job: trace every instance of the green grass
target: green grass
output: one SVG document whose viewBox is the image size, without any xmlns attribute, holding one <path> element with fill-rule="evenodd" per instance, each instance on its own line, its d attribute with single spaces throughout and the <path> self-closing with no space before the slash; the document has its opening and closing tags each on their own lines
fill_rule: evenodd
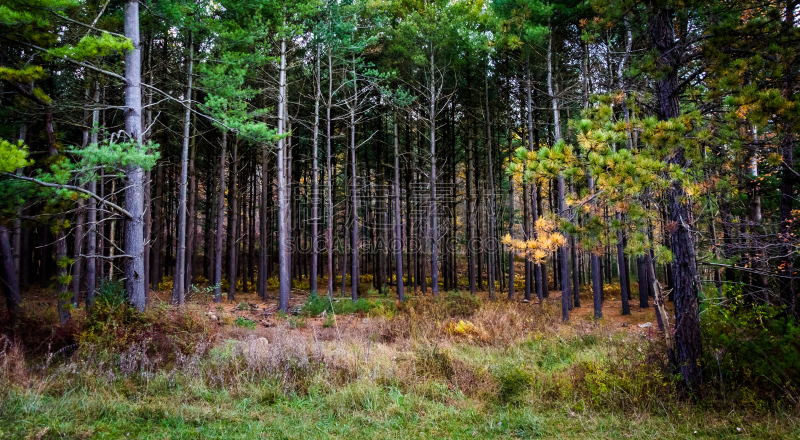
<svg viewBox="0 0 800 440">
<path fill-rule="evenodd" d="M 346 326 L 308 331 L 305 316 L 282 318 L 277 326 L 257 329 L 270 343 L 256 346 L 252 333 L 227 328 L 250 325 L 251 321 L 216 328 L 214 344 L 171 345 L 138 343 L 120 350 L 116 345 L 103 351 L 81 347 L 69 357 L 26 359 L 9 344 L 0 354 L 0 439 L 55 438 L 230 439 L 268 438 L 273 439 L 621 439 L 684 438 L 689 439 L 800 438 L 796 408 L 788 401 L 771 401 L 743 383 L 730 384 L 732 394 L 716 393 L 711 387 L 695 399 L 676 392 L 675 379 L 664 372 L 663 347 L 638 335 L 601 325 L 557 324 L 558 312 L 538 311 L 508 303 L 476 303 L 469 319 L 484 330 L 497 326 L 507 338 L 466 339 L 445 332 L 441 323 L 466 313 L 454 294 L 393 309 L 381 302 L 370 302 L 372 319 L 360 321 L 358 329 Z M 183 353 L 167 360 L 161 351 L 186 346 Z M 187 325 L 164 328 L 170 333 L 199 331 Z M 163 314 L 164 321 L 187 320 L 183 315 Z"/>
<path fill-rule="evenodd" d="M 235 324 L 236 326 L 246 328 L 252 330 L 256 329 L 256 322 L 249 319 L 247 319 L 243 317 L 237 317 Z"/>
<path fill-rule="evenodd" d="M 394 310 L 394 300 L 389 300 L 371 299 L 361 298 L 356 301 L 344 298 L 331 301 L 327 295 L 319 296 L 313 291 L 303 306 L 303 312 L 308 316 L 316 316 L 325 311 L 340 315 L 358 313 L 369 313 L 372 311 L 380 311 L 384 314 L 393 314 Z"/>
<path fill-rule="evenodd" d="M 106 391 L 76 387 L 59 396 L 17 391 L 7 392 L 0 403 L 0 438 L 23 438 L 49 428 L 46 438 L 130 438 L 153 439 L 209 438 L 342 439 L 367 438 L 531 439 L 536 438 L 583 438 L 604 439 L 627 438 L 696 438 L 701 439 L 797 437 L 798 431 L 787 430 L 785 423 L 768 417 L 758 421 L 745 421 L 735 414 L 721 415 L 696 409 L 685 413 L 641 413 L 609 408 L 601 412 L 585 409 L 579 412 L 570 407 L 538 408 L 531 406 L 486 405 L 469 399 L 445 386 L 438 388 L 438 396 L 361 381 L 338 389 L 312 391 L 305 396 L 285 395 L 271 383 L 253 384 L 237 391 L 199 386 L 179 387 L 167 393 L 147 386 L 121 391 L 122 383 Z M 281 398 L 263 398 L 277 393 Z"/>
</svg>

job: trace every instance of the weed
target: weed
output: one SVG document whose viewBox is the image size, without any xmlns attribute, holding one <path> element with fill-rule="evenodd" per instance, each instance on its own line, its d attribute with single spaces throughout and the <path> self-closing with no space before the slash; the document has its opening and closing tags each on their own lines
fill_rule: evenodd
<svg viewBox="0 0 800 440">
<path fill-rule="evenodd" d="M 243 317 L 237 317 L 235 324 L 236 326 L 246 328 L 252 330 L 256 329 L 256 322 L 245 318 Z"/>
<path fill-rule="evenodd" d="M 307 326 L 307 322 L 305 318 L 306 317 L 298 316 L 291 316 L 289 319 L 288 324 L 290 328 L 304 328 Z"/>
<path fill-rule="evenodd" d="M 531 375 L 520 366 L 509 367 L 503 368 L 496 372 L 496 379 L 500 382 L 499 398 L 500 402 L 505 404 L 514 402 L 526 391 L 533 381 Z"/>
</svg>

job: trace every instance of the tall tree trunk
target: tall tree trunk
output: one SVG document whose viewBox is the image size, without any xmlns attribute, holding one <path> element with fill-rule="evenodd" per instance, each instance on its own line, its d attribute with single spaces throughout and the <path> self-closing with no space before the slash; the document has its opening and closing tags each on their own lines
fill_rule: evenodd
<svg viewBox="0 0 800 440">
<path fill-rule="evenodd" d="M 288 216 L 290 199 L 288 201 L 287 187 L 286 162 L 288 154 L 286 139 L 282 138 L 278 140 L 277 174 L 278 188 L 278 237 L 279 275 L 279 309 L 285 313 L 288 311 L 291 282 L 289 270 L 290 265 L 288 231 L 289 220 Z M 278 109 L 278 135 L 282 137 L 285 133 L 287 88 L 286 81 L 286 41 L 281 39 Z"/>
<path fill-rule="evenodd" d="M 198 184 L 196 176 L 195 166 L 197 150 L 196 143 L 196 112 L 192 116 L 193 121 L 192 126 L 194 127 L 190 142 L 190 149 L 189 164 L 187 180 L 188 189 L 187 200 L 187 214 L 186 251 L 184 255 L 186 270 L 185 268 L 184 291 L 190 292 L 197 260 L 198 246 L 196 229 L 197 225 L 197 207 L 196 209 Z"/>
<path fill-rule="evenodd" d="M 559 264 L 562 296 L 561 300 L 562 304 L 562 322 L 569 322 L 570 296 L 571 295 L 570 282 L 569 249 L 566 243 L 559 248 Z M 559 173 L 558 178 L 559 217 L 567 211 L 566 200 L 565 178 L 563 173 Z"/>
<path fill-rule="evenodd" d="M 702 344 L 699 317 L 699 303 L 696 270 L 696 257 L 694 239 L 690 226 L 693 222 L 689 197 L 679 180 L 674 180 L 668 191 L 669 222 L 675 225 L 675 230 L 670 235 L 674 260 L 674 291 L 676 324 L 674 332 L 676 351 L 675 366 L 688 388 L 702 381 Z M 659 53 L 655 65 L 664 72 L 656 81 L 656 94 L 659 120 L 667 120 L 680 116 L 678 81 L 678 72 L 683 56 L 675 39 L 673 22 L 674 12 L 666 7 L 657 11 L 650 19 L 647 27 L 652 47 Z M 681 168 L 687 167 L 688 163 L 683 145 L 678 145 L 673 151 L 667 162 Z"/>
<path fill-rule="evenodd" d="M 781 172 L 781 186 L 779 234 L 782 241 L 782 256 L 779 262 L 780 274 L 780 302 L 786 309 L 786 313 L 798 319 L 797 298 L 794 286 L 794 253 L 792 227 L 794 220 L 792 212 L 793 207 L 795 179 L 796 180 L 793 161 L 794 141 L 796 130 L 788 120 L 782 124 L 784 131 L 780 146 L 780 152 L 782 161 Z M 781 89 L 784 100 L 791 101 L 794 84 L 792 76 L 797 67 L 787 63 L 784 69 L 783 83 Z M 790 35 L 795 29 L 795 15 L 796 1 L 786 1 L 783 26 L 785 35 Z M 791 56 L 785 59 L 792 60 Z"/>
<path fill-rule="evenodd" d="M 143 238 L 145 243 L 144 254 L 144 275 L 145 303 L 150 304 L 150 277 L 151 273 L 150 264 L 152 241 L 151 243 L 152 215 L 152 170 L 147 170 L 145 174 L 144 195 L 144 225 Z M 153 103 L 153 96 L 154 92 L 151 87 L 147 93 L 147 103 L 143 125 L 143 131 L 142 136 L 143 142 L 147 142 L 152 136 L 153 114 L 152 115 Z M 147 68 L 150 72 L 150 86 L 153 82 L 155 69 L 153 69 L 153 32 L 151 28 L 148 39 L 147 52 Z"/>
<path fill-rule="evenodd" d="M 318 247 L 319 223 L 318 207 L 319 201 L 319 180 L 318 157 L 319 114 L 319 110 L 321 93 L 320 85 L 321 67 L 319 45 L 317 51 L 316 58 L 314 114 L 313 139 L 313 156 L 312 221 L 312 229 L 311 236 L 312 254 L 310 284 L 311 291 L 317 293 L 318 288 L 317 284 L 319 252 Z"/>
<path fill-rule="evenodd" d="M 268 239 L 268 235 L 271 228 L 268 217 L 268 200 L 271 195 L 271 185 L 268 160 L 269 154 L 267 149 L 263 147 L 261 162 L 261 198 L 259 218 L 259 254 L 258 277 L 258 291 L 259 297 L 266 301 L 267 297 L 267 292 L 269 272 L 269 254 L 268 250 L 271 246 L 271 240 Z"/>
<path fill-rule="evenodd" d="M 186 290 L 184 285 L 186 264 L 186 240 L 187 188 L 187 178 L 189 163 L 188 155 L 189 151 L 191 112 L 191 105 L 193 70 L 193 54 L 194 46 L 191 34 L 190 33 L 189 56 L 187 67 L 187 86 L 184 106 L 185 106 L 183 134 L 183 142 L 181 160 L 180 191 L 178 213 L 178 237 L 176 263 L 173 280 L 172 302 L 179 305 L 183 304 Z"/>
<path fill-rule="evenodd" d="M 21 218 L 22 212 L 21 207 L 17 207 L 16 216 L 13 223 L 12 235 L 10 243 L 12 247 L 12 260 L 17 283 L 15 291 L 20 292 L 21 286 L 24 282 L 21 276 L 22 256 L 21 247 L 22 249 L 22 239 L 23 231 Z M 28 123 L 24 122 L 20 125 L 19 140 L 23 142 L 27 142 L 27 135 Z M 22 169 L 17 169 L 16 174 L 22 174 Z M 90 204 L 94 199 L 90 198 Z"/>
<path fill-rule="evenodd" d="M 535 204 L 531 203 L 536 194 L 532 191 L 535 183 L 532 185 L 526 182 L 523 186 L 523 223 L 525 240 L 532 240 L 534 231 L 531 215 L 531 211 L 536 209 Z M 525 83 L 526 91 L 527 123 L 527 138 L 529 151 L 534 151 L 534 139 L 532 97 L 532 81 L 530 69 L 530 56 L 526 56 L 526 79 Z M 540 274 L 539 264 L 534 265 L 530 260 L 526 258 L 525 263 L 525 300 L 530 302 L 532 295 L 532 291 L 534 287 L 537 289 L 537 296 L 541 297 L 541 280 L 535 277 Z"/>
<path fill-rule="evenodd" d="M 508 278 L 508 299 L 513 300 L 515 296 L 515 278 L 514 253 L 509 249 L 508 257 L 509 261 Z M 508 186 L 509 184 L 509 234 L 513 234 L 515 220 L 514 191 L 514 176 L 509 176 Z M 508 143 L 509 163 L 513 157 L 511 130 L 509 128 L 507 137 L 508 139 Z M 526 300 L 530 300 L 530 293 L 528 290 Z"/>
<path fill-rule="evenodd" d="M 396 109 L 393 116 L 394 154 L 394 184 L 395 188 L 394 203 L 394 215 L 395 237 L 396 255 L 397 293 L 399 301 L 404 301 L 403 258 L 402 228 L 400 194 L 400 171 L 399 146 L 398 117 Z"/>
<path fill-rule="evenodd" d="M 143 206 L 144 199 L 143 188 L 143 169 L 136 165 L 130 165 L 126 170 L 125 208 L 131 216 L 125 224 L 125 246 L 126 258 L 124 274 L 126 279 L 125 286 L 131 304 L 140 311 L 144 311 L 145 305 L 144 267 Z M 125 130 L 130 140 L 141 146 L 141 60 L 139 30 L 139 0 L 126 0 L 124 8 L 124 36 L 129 39 L 133 48 L 125 54 L 125 76 L 126 80 L 125 97 Z"/>
<path fill-rule="evenodd" d="M 239 193 L 237 185 L 238 177 L 238 137 L 233 141 L 232 155 L 230 168 L 230 185 L 229 189 L 230 199 L 230 215 L 228 227 L 230 232 L 229 237 L 229 256 L 228 277 L 229 283 L 228 300 L 235 301 L 235 296 L 237 285 L 237 266 L 239 255 L 238 225 L 239 223 L 239 210 L 238 205 Z"/>
<path fill-rule="evenodd" d="M 471 295 L 476 295 L 476 254 L 478 250 L 476 244 L 476 224 L 477 219 L 475 213 L 475 184 L 474 177 L 475 167 L 474 162 L 473 139 L 470 132 L 467 142 L 467 211 L 468 235 L 467 249 L 468 253 L 468 271 L 470 291 Z M 471 131 L 472 124 L 469 124 L 468 131 Z"/>
<path fill-rule="evenodd" d="M 331 301 L 333 296 L 334 276 L 333 262 L 334 254 L 334 219 L 332 186 L 333 188 L 332 176 L 334 172 L 332 165 L 331 136 L 331 113 L 333 89 L 332 86 L 333 81 L 332 60 L 330 52 L 328 55 L 328 93 L 326 103 L 326 159 L 327 205 L 328 214 L 327 222 L 328 228 L 326 240 L 327 245 L 328 287 L 328 294 Z"/>
<path fill-rule="evenodd" d="M 488 87 L 488 65 L 487 71 L 484 77 L 485 81 L 486 114 L 487 134 L 488 166 L 488 178 L 490 185 L 489 211 L 488 213 L 489 221 L 487 235 L 487 243 L 491 244 L 495 244 L 496 218 L 496 193 L 494 180 L 493 165 L 491 122 L 490 113 Z M 488 256 L 488 267 L 489 295 L 491 299 L 495 299 L 495 250 L 491 246 L 487 246 Z"/>
<path fill-rule="evenodd" d="M 219 189 L 217 195 L 218 200 L 217 207 L 216 240 L 215 248 L 214 277 L 214 303 L 221 303 L 222 258 L 223 250 L 224 229 L 225 207 L 225 169 L 227 138 L 227 131 L 223 129 L 219 169 Z"/>
<path fill-rule="evenodd" d="M 430 103 L 430 142 L 431 164 L 430 186 L 431 196 L 431 211 L 430 215 L 431 227 L 431 282 L 432 292 L 434 296 L 438 296 L 438 237 L 439 233 L 438 224 L 438 203 L 436 189 L 437 184 L 436 165 L 437 161 L 435 135 L 436 137 L 436 93 L 435 68 L 433 46 L 433 42 L 430 42 Z"/>
<path fill-rule="evenodd" d="M 97 274 L 97 260 L 96 256 L 97 250 L 97 200 L 89 197 L 88 205 L 87 257 L 86 284 L 86 304 L 87 308 L 93 305 L 95 298 Z M 93 146 L 98 144 L 99 122 L 100 113 L 99 106 L 100 95 L 99 86 L 99 82 L 95 80 L 92 117 L 92 128 L 90 138 L 90 142 Z M 97 194 L 97 183 L 95 178 L 91 178 L 88 184 L 88 189 L 92 194 Z"/>
<path fill-rule="evenodd" d="M 155 231 L 151 252 L 150 281 L 153 287 L 157 289 L 162 279 L 162 250 L 164 246 L 164 212 L 163 207 L 165 179 L 164 163 L 160 162 L 157 164 L 156 177 L 156 192 L 152 216 L 154 219 L 154 225 L 153 230 Z"/>
<path fill-rule="evenodd" d="M 351 289 L 352 301 L 358 300 L 359 270 L 359 245 L 358 228 L 359 224 L 358 217 L 358 205 L 356 159 L 356 143 L 355 138 L 356 134 L 355 115 L 356 108 L 358 101 L 358 84 L 355 63 L 355 59 L 353 59 L 353 65 L 352 69 L 354 97 L 353 102 L 350 108 L 350 142 L 351 164 L 352 194 L 351 194 L 353 214 L 351 238 L 352 242 L 352 254 Z"/>
<path fill-rule="evenodd" d="M 561 138 L 560 115 L 553 77 L 552 59 L 553 53 L 552 28 L 548 38 L 547 61 L 547 78 L 548 94 L 550 97 L 553 116 L 553 123 L 554 143 L 558 142 Z M 569 287 L 570 283 L 570 271 L 568 262 L 569 257 L 566 243 L 560 247 L 560 276 L 562 295 L 562 318 L 563 322 L 567 322 L 569 318 L 570 295 L 571 291 Z M 563 172 L 559 172 L 558 177 L 558 216 L 560 217 L 567 212 L 566 202 L 566 198 L 565 178 Z"/>
<path fill-rule="evenodd" d="M 590 257 L 591 273 L 593 297 L 594 319 L 598 319 L 602 318 L 602 278 L 599 257 L 595 252 L 591 252 Z M 588 180 L 589 194 L 593 193 L 595 184 L 593 176 L 588 175 Z"/>
</svg>

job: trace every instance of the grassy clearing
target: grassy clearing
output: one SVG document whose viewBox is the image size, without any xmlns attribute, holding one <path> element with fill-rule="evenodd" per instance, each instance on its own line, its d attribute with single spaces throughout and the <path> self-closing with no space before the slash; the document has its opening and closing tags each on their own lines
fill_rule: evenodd
<svg viewBox="0 0 800 440">
<path fill-rule="evenodd" d="M 326 326 L 308 316 L 308 325 L 297 325 L 298 318 L 285 317 L 269 328 L 210 322 L 198 305 L 179 310 L 167 308 L 134 318 L 122 312 L 88 314 L 75 329 L 75 346 L 41 356 L 25 352 L 20 340 L 0 339 L 0 438 L 273 438 L 277 439 L 424 438 L 475 438 L 508 439 L 551 438 L 800 438 L 795 408 L 786 401 L 730 399 L 710 389 L 694 400 L 677 394 L 674 379 L 666 371 L 660 345 L 643 333 L 580 320 L 568 325 L 559 324 L 557 306 L 474 300 L 468 308 L 460 294 L 453 293 L 436 300 L 420 297 L 398 307 L 387 304 L 358 311 L 358 320 L 343 316 Z M 103 316 L 105 330 L 114 329 L 112 316 L 132 320 L 143 329 L 150 329 L 147 338 L 119 332 L 129 342 L 123 347 L 113 338 L 99 338 L 91 316 Z M 178 332 L 171 339 L 158 332 Z M 359 325 L 343 325 L 348 318 Z"/>
</svg>

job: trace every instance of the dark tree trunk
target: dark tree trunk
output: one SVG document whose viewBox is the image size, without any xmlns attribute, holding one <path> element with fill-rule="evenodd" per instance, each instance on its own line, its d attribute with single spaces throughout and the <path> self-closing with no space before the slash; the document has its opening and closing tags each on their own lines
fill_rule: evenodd
<svg viewBox="0 0 800 440">
<path fill-rule="evenodd" d="M 792 228 L 794 220 L 792 212 L 793 206 L 795 181 L 796 177 L 793 162 L 794 138 L 797 132 L 790 122 L 784 122 L 784 132 L 780 147 L 782 161 L 781 172 L 781 184 L 779 236 L 782 242 L 782 256 L 779 262 L 780 274 L 780 302 L 786 309 L 787 314 L 798 318 L 797 297 L 794 286 L 794 252 Z M 782 87 L 782 94 L 784 99 L 791 102 L 793 86 L 792 72 L 796 72 L 795 66 L 786 65 Z M 784 34 L 789 36 L 795 28 L 795 21 L 794 14 L 796 6 L 796 1 L 787 1 L 784 22 Z"/>
<path fill-rule="evenodd" d="M 6 299 L 6 308 L 9 314 L 11 327 L 15 325 L 20 315 L 22 300 L 19 289 L 19 281 L 16 274 L 10 240 L 10 232 L 7 227 L 0 225 L 0 287 Z"/>
<path fill-rule="evenodd" d="M 562 297 L 562 322 L 569 322 L 569 311 L 571 290 L 570 289 L 570 271 L 568 262 L 569 258 L 569 253 L 568 246 L 566 243 L 559 248 L 560 256 L 560 262 L 559 260 Z M 565 179 L 563 173 L 560 173 L 558 177 L 558 188 L 559 210 L 559 214 L 566 212 L 565 185 Z"/>
<path fill-rule="evenodd" d="M 626 268 L 624 250 L 624 233 L 621 229 L 617 231 L 617 262 L 619 279 L 621 292 L 622 310 L 622 315 L 630 315 L 630 308 L 629 304 L 630 292 L 630 287 L 626 273 Z M 618 212 L 617 217 L 618 221 L 622 216 Z"/>
<path fill-rule="evenodd" d="M 404 301 L 403 258 L 402 227 L 402 218 L 400 198 L 400 180 L 399 137 L 397 115 L 395 110 L 393 120 L 394 152 L 394 185 L 395 189 L 394 200 L 394 223 L 395 231 L 394 244 L 396 248 L 396 265 L 397 287 L 398 301 Z"/>
<path fill-rule="evenodd" d="M 235 301 L 235 296 L 237 285 L 237 266 L 239 250 L 238 235 L 237 227 L 239 222 L 239 216 L 238 201 L 239 197 L 237 184 L 238 174 L 238 158 L 237 156 L 238 138 L 233 142 L 232 157 L 230 168 L 230 186 L 229 190 L 230 198 L 230 215 L 228 227 L 230 231 L 229 238 L 229 256 L 228 277 L 229 283 L 228 300 Z"/>
<path fill-rule="evenodd" d="M 222 258 L 223 249 L 224 229 L 225 205 L 224 201 L 225 197 L 225 169 L 227 138 L 227 131 L 223 131 L 219 168 L 219 188 L 217 194 L 217 211 L 216 234 L 214 272 L 214 303 L 221 303 Z"/>
<path fill-rule="evenodd" d="M 650 280 L 649 280 L 646 268 L 646 257 L 639 257 L 636 259 L 637 265 L 638 285 L 639 289 L 639 296 L 640 308 L 649 308 L 648 299 L 648 287 Z"/>
<path fill-rule="evenodd" d="M 72 268 L 72 303 L 77 305 L 80 301 L 81 281 L 82 277 L 83 249 L 83 241 L 85 237 L 84 231 L 86 214 L 84 209 L 85 201 L 80 199 L 77 207 L 76 226 L 73 232 L 73 254 L 74 262 Z"/>
<path fill-rule="evenodd" d="M 693 223 L 690 201 L 680 181 L 675 180 L 668 189 L 669 229 L 673 253 L 675 311 L 676 321 L 674 333 L 676 350 L 675 366 L 689 389 L 702 380 L 702 344 L 699 317 L 698 288 L 696 281 L 696 256 L 691 227 Z M 666 120 L 680 116 L 678 81 L 678 73 L 683 55 L 675 39 L 674 30 L 674 12 L 665 8 L 656 11 L 649 21 L 648 26 L 651 47 L 658 52 L 657 66 L 665 72 L 657 80 L 656 85 L 659 119 Z M 681 168 L 687 167 L 688 163 L 683 146 L 677 146 L 666 163 Z"/>
</svg>

